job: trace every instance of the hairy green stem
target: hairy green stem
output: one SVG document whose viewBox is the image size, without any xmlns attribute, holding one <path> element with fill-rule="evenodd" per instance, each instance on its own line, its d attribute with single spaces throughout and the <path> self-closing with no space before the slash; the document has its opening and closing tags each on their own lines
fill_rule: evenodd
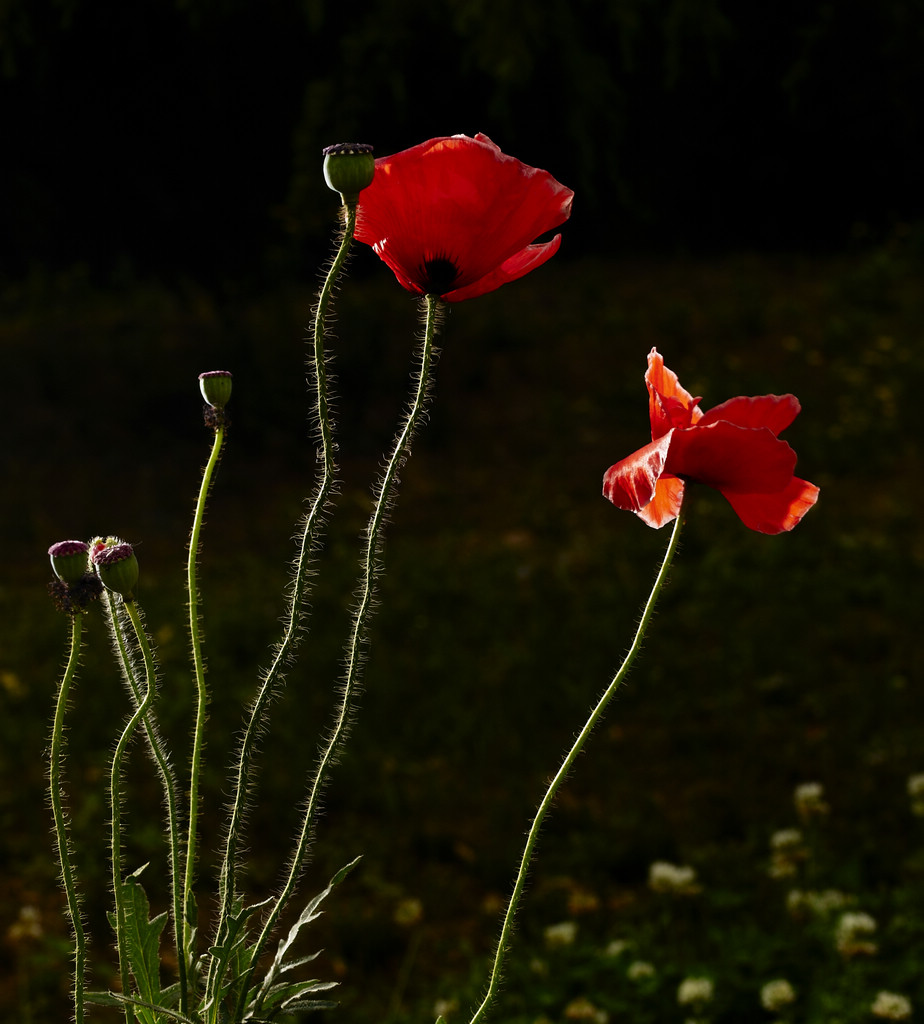
<svg viewBox="0 0 924 1024">
<path fill-rule="evenodd" d="M 70 857 L 68 829 L 61 794 L 61 776 L 63 767 L 65 742 L 64 721 L 70 687 L 75 677 L 80 654 L 83 625 L 83 613 L 79 612 L 71 616 L 70 648 L 66 667 L 58 691 L 54 720 L 48 771 L 49 789 L 61 874 L 74 940 L 74 983 L 73 987 L 74 1017 L 76 1024 L 83 1024 L 86 962 L 86 939 L 81 916 L 74 869 Z"/>
<path fill-rule="evenodd" d="M 296 557 L 283 636 L 274 653 L 273 661 L 264 674 L 259 690 L 251 708 L 234 767 L 234 787 L 219 883 L 219 914 L 215 945 L 220 942 L 227 926 L 237 892 L 241 832 L 246 814 L 252 779 L 252 766 L 257 740 L 264 728 L 267 709 L 280 684 L 283 668 L 292 658 L 303 620 L 305 599 L 310 578 L 310 563 L 325 523 L 336 484 L 337 464 L 329 397 L 325 347 L 327 320 L 337 281 L 345 265 L 353 239 L 356 209 L 354 203 L 342 207 L 342 229 L 337 250 L 320 290 L 313 317 L 312 344 L 309 365 L 314 380 L 315 408 L 319 441 L 319 477 L 309 509 L 301 523 L 300 546 Z M 213 997 L 221 980 L 209 975 L 209 992 Z"/>
<path fill-rule="evenodd" d="M 411 440 L 426 409 L 437 351 L 434 343 L 440 318 L 441 302 L 438 296 L 429 295 L 423 300 L 426 310 L 425 323 L 417 371 L 412 385 L 413 395 L 403 424 L 397 432 L 392 452 L 377 488 L 373 509 L 365 533 L 365 547 L 356 605 L 353 617 L 339 705 L 334 724 L 320 755 L 304 808 L 301 827 L 290 862 L 287 879 L 279 893 L 267 918 L 256 946 L 252 962 L 256 964 L 298 882 L 313 833 L 321 796 L 338 751 L 347 737 L 352 717 L 354 700 L 360 687 L 364 648 L 367 642 L 369 621 L 375 602 L 376 581 L 382 570 L 382 533 L 394 500 L 400 471 L 409 456 Z M 238 1014 L 244 1009 L 239 1004 Z"/>
<path fill-rule="evenodd" d="M 182 916 L 178 924 L 180 947 L 178 953 L 181 966 L 181 1012 L 187 1012 L 185 974 L 193 952 L 191 946 L 196 925 L 193 895 L 196 867 L 199 803 L 199 781 L 208 708 L 208 692 L 206 684 L 199 613 L 199 595 L 197 571 L 201 532 L 212 477 L 220 456 L 225 430 L 220 424 L 215 430 L 210 456 L 203 472 L 195 510 L 188 551 L 187 580 L 189 619 L 189 630 L 197 692 L 195 721 L 191 759 L 186 858 L 182 895 Z"/>
<path fill-rule="evenodd" d="M 589 716 L 548 787 L 539 805 L 525 843 L 513 890 L 505 915 L 485 995 L 481 1004 L 471 1018 L 470 1024 L 477 1024 L 487 1013 L 497 993 L 505 957 L 512 932 L 514 919 L 522 896 L 531 859 L 536 847 L 541 827 L 558 791 L 570 772 L 575 761 L 615 693 L 623 682 L 639 651 L 679 542 L 682 520 L 678 514 L 662 563 L 647 601 L 633 640 L 622 664 Z"/>
<path fill-rule="evenodd" d="M 178 965 L 181 1013 L 185 1013 L 188 1005 L 188 962 L 183 956 L 183 904 L 181 894 L 181 829 L 176 782 L 166 745 L 160 733 L 153 707 L 149 706 L 142 719 L 151 756 L 160 776 L 166 807 L 170 865 L 171 914 Z M 104 604 L 125 680 L 130 690 L 133 704 L 136 709 L 142 704 L 144 697 L 113 597 L 107 591 L 104 595 Z M 139 647 L 143 652 L 148 645 L 136 606 L 125 604 L 126 611 L 131 617 L 130 607 L 138 618 L 138 625 L 131 619 Z M 148 648 L 145 664 L 148 677 L 153 678 L 153 656 Z"/>
<path fill-rule="evenodd" d="M 112 758 L 110 782 L 112 879 L 115 908 L 116 934 L 121 986 L 124 994 L 130 994 L 130 968 L 125 943 L 126 922 L 122 886 L 122 867 L 121 844 L 122 833 L 121 812 L 121 781 L 122 761 L 126 750 L 138 725 L 144 718 L 153 701 L 155 690 L 155 676 L 153 660 L 134 601 L 125 601 L 124 605 L 137 634 L 144 661 L 146 677 L 144 694 L 121 734 Z M 125 1010 L 126 1024 L 132 1024 L 133 1013 L 127 1004 Z"/>
</svg>

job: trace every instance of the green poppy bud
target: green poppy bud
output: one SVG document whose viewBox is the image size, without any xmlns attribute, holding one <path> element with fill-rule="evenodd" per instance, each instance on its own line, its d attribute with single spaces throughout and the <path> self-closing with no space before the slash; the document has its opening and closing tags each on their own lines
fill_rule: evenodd
<svg viewBox="0 0 924 1024">
<path fill-rule="evenodd" d="M 360 191 L 372 183 L 375 171 L 375 160 L 372 146 L 363 144 L 346 143 L 329 146 L 323 150 L 324 158 L 323 168 L 325 180 L 330 188 L 340 193 L 344 205 L 355 204 L 358 200 Z"/>
<path fill-rule="evenodd" d="M 122 596 L 127 601 L 134 601 L 134 593 L 139 577 L 139 566 L 131 544 L 109 537 L 106 542 L 95 543 L 92 558 L 98 577 L 107 589 Z"/>
<path fill-rule="evenodd" d="M 77 584 L 88 571 L 89 563 L 89 546 L 86 542 L 74 540 L 68 540 L 54 543 L 48 550 L 53 570 L 58 579 L 65 584 L 72 585 Z"/>
<path fill-rule="evenodd" d="M 199 374 L 199 380 L 200 390 L 206 403 L 217 410 L 223 408 L 230 399 L 232 388 L 232 374 L 227 371 L 209 371 Z"/>
</svg>

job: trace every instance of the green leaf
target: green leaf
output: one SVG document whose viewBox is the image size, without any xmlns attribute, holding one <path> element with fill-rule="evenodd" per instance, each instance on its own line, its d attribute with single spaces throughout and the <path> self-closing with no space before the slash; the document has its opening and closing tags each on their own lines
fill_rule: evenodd
<svg viewBox="0 0 924 1024">
<path fill-rule="evenodd" d="M 290 1003 L 309 993 L 323 991 L 336 987 L 340 983 L 333 981 L 323 982 L 316 980 L 277 984 L 264 995 L 260 1009 L 260 1013 L 277 1013 L 281 1009 L 287 1009 Z"/>
<path fill-rule="evenodd" d="M 121 1006 L 125 1003 L 122 998 L 111 992 L 95 991 L 85 993 L 85 1000 L 90 1003 L 103 1006 Z"/>
<path fill-rule="evenodd" d="M 330 1000 L 307 1000 L 309 1001 L 298 1002 L 287 1004 L 285 1008 L 287 1013 L 296 1012 L 306 1012 L 330 1009 L 334 1009 L 339 1005 L 336 1001 Z"/>
<path fill-rule="evenodd" d="M 344 880 L 362 858 L 357 857 L 338 871 L 322 891 L 311 899 L 284 939 L 280 940 L 274 959 L 248 1007 L 251 1017 L 264 1013 L 272 1007 L 276 1008 L 273 1013 L 282 1008 L 288 1009 L 287 1001 L 298 998 L 307 992 L 334 987 L 335 983 L 316 982 L 301 982 L 279 983 L 278 978 L 283 974 L 315 959 L 319 953 L 287 961 L 286 957 L 303 927 L 320 916 L 319 906 L 337 885 Z"/>
<path fill-rule="evenodd" d="M 130 968 L 137 987 L 141 1005 L 159 1006 L 161 999 L 160 962 L 160 937 L 167 920 L 167 912 L 162 913 L 149 921 L 150 910 L 147 896 L 137 877 L 143 869 L 139 869 L 122 883 L 122 890 L 125 918 L 125 931 L 124 940 Z M 156 1024 L 155 1018 L 148 1014 L 139 1014 L 147 1024 Z"/>
<path fill-rule="evenodd" d="M 286 955 L 292 947 L 299 933 L 304 926 L 320 918 L 321 912 L 318 908 L 331 893 L 346 877 L 349 872 L 364 858 L 356 857 L 340 869 L 322 891 L 312 899 L 300 914 L 285 939 L 281 939 L 275 956 L 254 999 L 251 1009 L 255 1013 L 262 1010 L 263 1001 L 270 990 L 275 990 L 275 982 L 280 975 L 312 960 L 318 953 L 296 959 L 286 964 Z"/>
<path fill-rule="evenodd" d="M 281 975 L 304 965 L 314 960 L 320 955 L 320 951 L 319 951 L 312 954 L 301 957 L 289 962 L 282 967 L 280 969 L 278 973 Z"/>
<path fill-rule="evenodd" d="M 151 1019 L 161 1024 L 164 1016 L 181 1024 L 196 1024 L 196 1021 L 166 1006 L 152 1003 L 133 997 L 113 992 L 93 992 L 85 994 L 85 999 L 89 1002 L 99 1005 L 108 1006 L 119 1006 L 130 1005 L 152 1011 L 156 1016 L 144 1015 L 144 1019 Z"/>
<path fill-rule="evenodd" d="M 228 918 L 220 943 L 210 948 L 209 952 L 216 960 L 212 986 L 209 994 L 211 1002 L 221 1003 L 230 996 L 232 1001 L 236 1002 L 241 981 L 248 974 L 253 954 L 252 948 L 247 945 L 247 923 L 252 915 L 270 902 L 272 897 L 244 909 L 240 901 L 236 902 Z"/>
</svg>

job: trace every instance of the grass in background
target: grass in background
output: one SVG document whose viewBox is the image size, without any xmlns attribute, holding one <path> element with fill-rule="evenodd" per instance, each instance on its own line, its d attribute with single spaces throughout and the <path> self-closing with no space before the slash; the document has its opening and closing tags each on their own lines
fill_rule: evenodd
<svg viewBox="0 0 924 1024">
<path fill-rule="evenodd" d="M 331 1021 L 428 1019 L 441 999 L 462 1018 L 479 992 L 520 843 L 546 778 L 620 659 L 666 540 L 600 498 L 602 471 L 646 440 L 645 356 L 653 344 L 707 408 L 735 394 L 793 391 L 804 410 L 786 436 L 801 457 L 798 472 L 822 486 L 821 501 L 792 535 L 769 539 L 746 531 L 718 495 L 696 491 L 676 566 L 640 662 L 562 795 L 539 849 L 498 1020 L 589 1019 L 602 1010 L 613 1020 L 774 1020 L 758 1002 L 763 983 L 786 976 L 798 990 L 791 1021 L 864 1021 L 877 990 L 894 990 L 924 1004 L 924 835 L 905 794 L 907 776 L 924 770 L 924 698 L 921 691 L 922 456 L 916 402 L 924 384 L 920 266 L 892 248 L 836 259 L 742 257 L 713 263 L 553 264 L 506 290 L 454 308 L 446 324 L 431 423 L 416 444 L 388 538 L 382 600 L 361 715 L 327 800 L 306 893 L 359 852 L 366 855 L 314 932 L 322 977 L 340 977 L 342 1006 Z M 9 368 L 1 454 L 7 497 L 0 514 L 6 570 L 0 583 L 0 768 L 6 781 L 0 806 L 2 1013 L 39 1024 L 60 1020 L 68 951 L 43 792 L 43 757 L 65 629 L 45 596 L 47 545 L 64 537 L 116 532 L 139 546 L 142 602 L 161 648 L 164 728 L 184 763 L 191 690 L 182 620 L 184 543 L 208 438 L 199 424 L 197 373 L 214 368 L 234 371 L 233 425 L 204 536 L 202 587 L 213 703 L 203 853 L 219 838 L 224 773 L 241 710 L 281 615 L 290 535 L 313 471 L 302 360 L 311 289 L 252 296 L 140 284 L 100 292 L 79 275 L 6 289 L 0 339 Z M 324 559 L 310 637 L 264 749 L 260 802 L 250 835 L 254 892 L 276 881 L 295 825 L 293 809 L 330 710 L 369 485 L 403 402 L 416 306 L 380 274 L 342 288 L 336 349 L 344 488 Z M 126 709 L 96 620 L 71 715 L 69 772 L 74 830 L 85 843 L 104 833 L 103 776 L 113 733 Z M 785 906 L 788 889 L 841 891 L 877 920 L 877 956 L 844 958 L 833 944 L 837 915 L 797 919 Z M 822 782 L 830 807 L 793 879 L 770 878 L 772 835 L 796 824 L 792 790 L 804 781 Z M 139 756 L 133 786 L 150 796 L 151 819 L 135 814 L 133 859 L 161 858 L 159 802 Z M 657 860 L 695 867 L 701 892 L 681 899 L 649 890 L 648 869 Z M 103 854 L 79 865 L 89 894 L 96 953 L 105 961 L 108 932 L 92 904 L 107 894 Z M 677 986 L 689 974 L 713 979 L 716 997 L 706 1008 L 677 1005 Z M 574 921 L 575 941 L 549 945 L 547 927 Z M 213 883 L 204 864 L 201 903 Z"/>
</svg>

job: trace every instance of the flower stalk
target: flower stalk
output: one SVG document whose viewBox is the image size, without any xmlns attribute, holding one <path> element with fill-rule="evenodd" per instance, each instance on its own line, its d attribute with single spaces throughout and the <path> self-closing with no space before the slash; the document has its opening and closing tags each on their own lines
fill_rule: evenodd
<svg viewBox="0 0 924 1024">
<path fill-rule="evenodd" d="M 74 1019 L 77 1024 L 83 1024 L 86 962 L 86 941 L 76 884 L 75 870 L 71 861 L 67 819 L 63 806 L 61 787 L 65 743 L 64 720 L 71 686 L 75 678 L 82 644 L 83 614 L 78 612 L 70 616 L 71 625 L 70 646 L 66 667 L 58 689 L 53 727 L 48 770 L 49 794 L 54 820 L 54 828 L 61 874 L 74 941 L 74 967 L 73 990 Z"/>
<path fill-rule="evenodd" d="M 215 429 L 210 455 L 203 472 L 190 536 L 187 565 L 188 625 L 196 686 L 195 722 L 190 767 L 187 840 L 185 868 L 182 888 L 181 917 L 177 923 L 179 947 L 178 957 L 183 975 L 191 961 L 191 943 L 197 923 L 193 891 L 196 871 L 199 807 L 199 783 L 209 699 L 203 653 L 199 605 L 198 566 L 201 530 L 214 471 L 220 458 L 225 432 L 224 424 L 220 420 Z M 185 1012 L 185 1005 L 181 1004 L 181 1012 Z"/>
<path fill-rule="evenodd" d="M 280 687 L 283 669 L 291 661 L 303 621 L 305 600 L 311 575 L 310 564 L 328 517 L 337 481 L 336 447 L 331 412 L 326 360 L 326 333 L 331 301 L 351 248 L 356 222 L 356 204 L 348 203 L 341 208 L 342 226 L 337 250 L 320 290 L 314 313 L 309 364 L 314 383 L 315 418 L 319 441 L 319 476 L 309 510 L 302 520 L 299 549 L 296 559 L 283 635 L 275 650 L 270 667 L 265 671 L 256 697 L 251 707 L 233 771 L 234 787 L 219 882 L 219 919 L 215 937 L 220 937 L 227 927 L 237 892 L 241 835 L 253 779 L 253 763 L 258 738 L 263 730 L 269 705 Z M 210 975 L 210 985 L 220 983 Z"/>
<path fill-rule="evenodd" d="M 411 400 L 406 416 L 396 435 L 391 455 L 377 487 L 374 504 L 365 533 L 365 546 L 356 602 L 348 644 L 340 701 L 334 724 L 319 759 L 302 814 L 302 824 L 289 865 L 287 878 L 268 915 L 256 947 L 254 962 L 259 958 L 298 882 L 313 833 L 323 791 L 339 750 L 347 738 L 353 714 L 354 702 L 360 688 L 364 662 L 363 649 L 367 645 L 369 621 L 375 604 L 376 581 L 382 570 L 382 536 L 389 512 L 395 500 L 399 474 L 409 455 L 411 443 L 426 410 L 438 353 L 435 343 L 443 305 L 437 295 L 428 295 L 422 301 L 425 311 L 423 334 Z"/>
<path fill-rule="evenodd" d="M 190 964 L 188 947 L 184 946 L 184 906 L 181 887 L 181 826 L 176 781 L 164 740 L 158 728 L 153 706 L 149 704 L 142 718 L 150 754 L 160 777 L 167 814 L 167 838 L 169 850 L 171 912 L 178 967 L 180 1012 L 185 1013 L 188 1005 L 189 987 L 188 973 Z M 149 686 L 147 681 L 143 690 L 114 598 L 108 592 L 104 597 L 104 609 L 109 622 L 115 649 L 122 668 L 123 677 L 129 689 L 135 711 L 144 703 Z M 138 611 L 133 602 L 123 602 L 123 607 L 137 637 L 137 645 L 143 653 L 146 680 L 153 678 L 154 666 L 153 655 L 147 642 Z"/>
<path fill-rule="evenodd" d="M 670 567 L 679 544 L 682 516 L 677 514 L 667 548 L 628 652 L 622 664 L 587 719 L 548 787 L 540 802 L 526 839 L 512 893 L 505 914 L 484 998 L 469 1023 L 476 1024 L 486 1015 L 496 996 L 516 914 L 521 900 L 531 860 L 537 844 L 542 825 L 562 784 L 568 776 L 584 745 L 627 675 L 640 649 L 660 593 L 668 577 Z"/>
<path fill-rule="evenodd" d="M 145 666 L 145 688 L 142 698 L 123 730 L 112 758 L 110 776 L 111 846 L 113 895 L 115 911 L 116 937 L 121 987 L 124 994 L 131 991 L 129 956 L 126 946 L 126 915 L 123 890 L 121 845 L 122 837 L 122 800 L 121 787 L 123 758 L 137 727 L 144 719 L 153 702 L 156 690 L 153 656 L 142 626 L 140 617 L 134 602 L 125 600 L 123 604 L 135 630 Z M 132 1024 L 133 1012 L 127 1003 L 125 1009 L 126 1024 Z"/>
</svg>

